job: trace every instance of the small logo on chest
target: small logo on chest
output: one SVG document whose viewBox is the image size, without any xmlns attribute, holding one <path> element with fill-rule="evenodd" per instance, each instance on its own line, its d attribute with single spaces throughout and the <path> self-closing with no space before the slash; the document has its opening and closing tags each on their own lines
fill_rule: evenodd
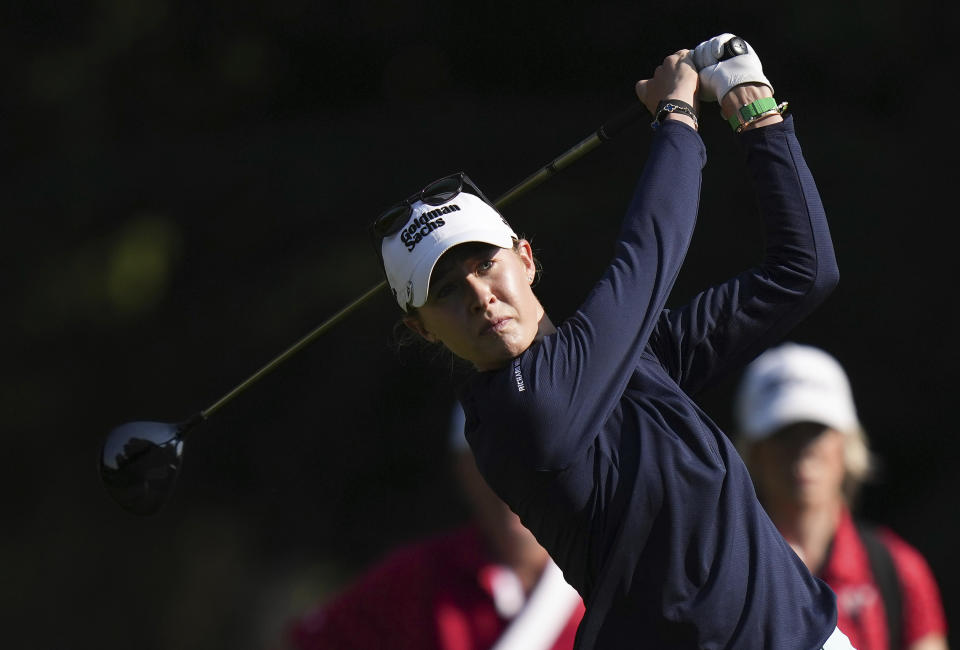
<svg viewBox="0 0 960 650">
<path fill-rule="evenodd" d="M 513 360 L 513 370 L 514 376 L 516 383 L 518 392 L 525 392 L 525 385 L 520 366 L 520 362 L 519 358 Z"/>
</svg>

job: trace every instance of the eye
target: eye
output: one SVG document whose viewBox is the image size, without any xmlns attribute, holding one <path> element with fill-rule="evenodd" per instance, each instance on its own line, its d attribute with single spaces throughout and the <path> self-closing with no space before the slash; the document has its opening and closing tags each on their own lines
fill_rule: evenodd
<svg viewBox="0 0 960 650">
<path fill-rule="evenodd" d="M 435 290 L 433 295 L 434 299 L 441 299 L 452 294 L 455 290 L 455 283 L 451 282 L 446 282 L 439 285 Z"/>
<path fill-rule="evenodd" d="M 480 262 L 477 267 L 478 272 L 484 272 L 489 270 L 493 267 L 494 263 L 494 259 L 485 260 Z"/>
</svg>

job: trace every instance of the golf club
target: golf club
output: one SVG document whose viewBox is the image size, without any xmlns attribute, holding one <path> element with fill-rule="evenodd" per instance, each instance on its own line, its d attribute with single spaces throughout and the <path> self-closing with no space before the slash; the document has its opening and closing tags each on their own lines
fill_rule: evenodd
<svg viewBox="0 0 960 650">
<path fill-rule="evenodd" d="M 154 514 L 160 510 L 172 494 L 182 461 L 184 439 L 187 434 L 225 405 L 342 320 L 386 287 L 386 281 L 381 281 L 334 314 L 208 407 L 180 423 L 166 423 L 147 421 L 128 422 L 114 428 L 107 434 L 99 456 L 99 474 L 110 496 L 123 508 L 131 513 L 144 516 Z M 493 203 L 500 210 L 521 195 L 553 176 L 601 144 L 615 137 L 647 112 L 644 104 L 637 102 L 606 122 L 593 133 L 529 176 L 509 190 Z M 743 39 L 734 38 L 727 42 L 721 60 L 747 52 Z"/>
<path fill-rule="evenodd" d="M 178 424 L 146 421 L 129 422 L 116 427 L 109 432 L 102 447 L 99 460 L 100 475 L 109 495 L 126 510 L 136 515 L 150 515 L 159 511 L 172 493 L 182 461 L 184 437 L 225 405 L 342 320 L 386 287 L 386 281 L 381 281 L 334 314 L 205 409 Z M 637 103 L 609 120 L 593 133 L 513 187 L 493 203 L 499 209 L 556 174 L 604 142 L 613 138 L 640 118 L 647 110 L 641 102 Z"/>
</svg>

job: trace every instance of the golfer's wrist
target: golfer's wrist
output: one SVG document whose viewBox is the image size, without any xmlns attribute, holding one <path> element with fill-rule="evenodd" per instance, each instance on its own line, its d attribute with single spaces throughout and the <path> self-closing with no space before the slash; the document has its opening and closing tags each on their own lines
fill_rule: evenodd
<svg viewBox="0 0 960 650">
<path fill-rule="evenodd" d="M 664 97 L 664 101 L 677 100 L 687 105 L 687 108 L 696 113 L 697 111 L 697 104 L 695 100 L 694 93 L 681 90 L 675 88 L 672 93 L 667 93 Z M 659 116 L 663 121 L 672 120 L 681 121 L 698 131 L 698 124 L 695 118 L 683 111 L 675 111 L 677 112 L 664 113 Z M 659 102 L 658 107 L 663 104 L 665 102 Z"/>
<path fill-rule="evenodd" d="M 764 84 L 755 83 L 739 84 L 734 87 L 722 97 L 720 104 L 721 112 L 722 117 L 726 120 L 736 113 L 741 107 L 751 103 L 759 99 L 773 96 L 772 89 Z"/>
<path fill-rule="evenodd" d="M 698 129 L 698 125 L 692 118 L 687 115 L 679 113 L 668 113 L 663 119 L 663 121 L 679 121 L 683 122 L 687 124 L 696 130 Z"/>
<path fill-rule="evenodd" d="M 720 114 L 727 121 L 743 107 L 765 97 L 773 97 L 773 92 L 768 85 L 758 83 L 748 83 L 733 87 L 720 101 Z M 771 125 L 783 121 L 783 116 L 777 112 L 770 113 L 741 126 L 737 132 L 746 131 Z"/>
</svg>

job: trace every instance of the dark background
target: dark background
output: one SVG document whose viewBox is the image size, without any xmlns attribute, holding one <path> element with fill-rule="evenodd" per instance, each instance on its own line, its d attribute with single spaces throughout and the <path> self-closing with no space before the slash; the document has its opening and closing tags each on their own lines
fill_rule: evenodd
<svg viewBox="0 0 960 650">
<path fill-rule="evenodd" d="M 119 0 L 39 1 L 0 8 L 0 110 L 3 326 L 3 578 L 4 646 L 21 648 L 276 648 L 283 624 L 393 545 L 454 524 L 466 514 L 443 464 L 451 370 L 391 344 L 398 311 L 385 291 L 190 434 L 180 483 L 165 510 L 151 518 L 130 516 L 109 499 L 96 474 L 99 446 L 110 428 L 130 420 L 180 421 L 211 403 L 381 278 L 362 227 L 380 210 L 437 177 L 462 169 L 496 197 L 631 104 L 633 81 L 647 76 L 665 55 L 727 30 L 746 37 L 760 54 L 779 100 L 788 100 L 830 218 L 842 274 L 840 288 L 790 338 L 828 348 L 849 370 L 862 418 L 885 470 L 861 502 L 865 515 L 893 527 L 926 555 L 940 583 L 950 623 L 960 627 L 960 575 L 952 551 L 957 538 L 955 291 L 951 231 L 956 163 L 944 164 L 955 65 L 945 56 L 958 25 L 956 3 L 605 3 L 245 2 Z M 510 206 L 506 217 L 532 240 L 546 270 L 538 292 L 556 322 L 571 313 L 609 258 L 618 222 L 650 143 L 645 121 Z M 706 105 L 701 128 L 709 151 L 697 234 L 674 294 L 677 301 L 757 260 L 760 225 L 733 134 Z M 732 378 L 699 399 L 722 426 L 729 427 Z"/>
</svg>

